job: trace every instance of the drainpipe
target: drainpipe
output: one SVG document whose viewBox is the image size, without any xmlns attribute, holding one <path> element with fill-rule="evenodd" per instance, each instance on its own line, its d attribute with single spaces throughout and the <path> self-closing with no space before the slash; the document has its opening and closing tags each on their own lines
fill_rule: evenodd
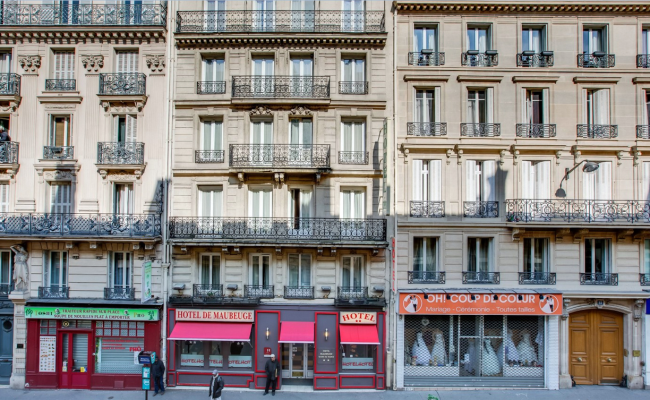
<svg viewBox="0 0 650 400">
<path fill-rule="evenodd" d="M 394 187 L 396 183 L 396 133 L 397 129 L 396 120 L 396 101 L 397 89 L 396 66 L 397 52 L 396 29 L 396 23 L 397 11 L 393 5 L 393 23 L 392 42 L 393 54 L 392 77 L 393 84 L 392 103 L 392 124 L 393 126 L 391 140 L 392 152 L 391 150 L 392 158 L 392 183 L 390 205 L 393 217 L 393 237 L 396 243 L 397 229 L 397 221 L 395 195 L 396 192 Z M 393 266 L 392 259 L 397 249 L 391 244 L 391 259 L 389 263 L 391 276 L 391 303 L 389 308 L 391 324 L 392 338 L 393 361 L 391 365 L 392 367 L 392 389 L 396 390 L 396 380 L 397 336 L 397 316 L 395 308 L 397 293 L 392 292 L 392 279 L 393 273 L 396 280 L 397 278 L 397 261 Z M 397 290 L 397 279 L 395 284 Z"/>
</svg>

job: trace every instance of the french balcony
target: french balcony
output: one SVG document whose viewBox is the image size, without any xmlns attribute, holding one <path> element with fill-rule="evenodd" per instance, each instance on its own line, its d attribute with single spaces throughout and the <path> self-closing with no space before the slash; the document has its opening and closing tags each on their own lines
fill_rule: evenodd
<svg viewBox="0 0 650 400">
<path fill-rule="evenodd" d="M 43 160 L 55 160 L 57 161 L 62 160 L 74 160 L 74 146 L 43 146 Z"/>
<path fill-rule="evenodd" d="M 12 289 L 13 284 L 0 284 L 0 298 L 7 298 Z"/>
<path fill-rule="evenodd" d="M 407 135 L 412 136 L 432 136 L 434 137 L 447 135 L 447 122 L 407 122 Z"/>
<path fill-rule="evenodd" d="M 38 288 L 38 299 L 69 299 L 69 286 L 42 286 Z"/>
<path fill-rule="evenodd" d="M 193 284 L 193 297 L 194 301 L 198 301 L 197 300 L 205 302 L 216 301 L 220 301 L 220 299 L 224 297 L 223 286 L 222 284 Z"/>
<path fill-rule="evenodd" d="M 577 55 L 577 66 L 581 68 L 613 68 L 615 65 L 615 54 L 608 54 L 604 52 L 595 52 L 591 54 L 581 54 Z"/>
<path fill-rule="evenodd" d="M 500 272 L 470 271 L 462 271 L 462 284 L 500 284 Z"/>
<path fill-rule="evenodd" d="M 410 201 L 410 216 L 416 218 L 445 218 L 445 201 Z"/>
<path fill-rule="evenodd" d="M 516 124 L 516 136 L 522 138 L 552 138 L 556 137 L 556 124 Z"/>
<path fill-rule="evenodd" d="M 225 159 L 225 150 L 196 150 L 195 153 L 195 163 L 224 163 Z"/>
<path fill-rule="evenodd" d="M 63 92 L 72 91 L 76 91 L 76 79 L 46 79 L 45 84 L 45 91 Z"/>
<path fill-rule="evenodd" d="M 244 285 L 244 298 L 266 299 L 270 299 L 274 298 L 274 285 Z"/>
<path fill-rule="evenodd" d="M 650 273 L 641 273 L 639 278 L 641 286 L 650 286 Z"/>
<path fill-rule="evenodd" d="M 328 100 L 330 97 L 330 78 L 326 76 L 274 76 L 253 75 L 249 76 L 233 76 L 232 81 L 232 98 L 275 99 L 323 99 Z"/>
<path fill-rule="evenodd" d="M 445 284 L 446 280 L 446 273 L 437 271 L 408 271 L 408 284 Z"/>
<path fill-rule="evenodd" d="M 280 144 L 276 145 L 268 144 L 230 144 L 229 149 L 229 165 L 231 168 L 244 169 L 286 169 L 299 170 L 330 169 L 330 145 L 308 144 L 304 145 L 292 144 Z"/>
<path fill-rule="evenodd" d="M 618 286 L 618 274 L 614 273 L 580 273 L 580 285 L 586 285 L 609 286 Z"/>
<path fill-rule="evenodd" d="M 408 64 L 412 66 L 443 66 L 445 63 L 445 52 L 435 52 L 431 50 L 426 50 L 426 49 L 419 52 L 409 52 L 408 57 Z"/>
<path fill-rule="evenodd" d="M 357 287 L 337 286 L 337 293 L 335 301 L 335 306 L 361 306 L 365 305 L 370 306 L 384 306 L 386 303 L 385 298 L 378 296 L 370 296 L 368 293 L 368 287 Z"/>
<path fill-rule="evenodd" d="M 99 77 L 99 95 L 108 96 L 142 96 L 146 95 L 146 75 L 142 73 L 101 73 Z"/>
<path fill-rule="evenodd" d="M 542 272 L 519 272 L 519 285 L 556 285 L 556 273 Z"/>
<path fill-rule="evenodd" d="M 21 75 L 13 73 L 0 73 L 0 96 L 19 96 L 21 91 Z"/>
<path fill-rule="evenodd" d="M 636 128 L 636 138 L 639 139 L 650 139 L 650 125 L 637 125 Z"/>
<path fill-rule="evenodd" d="M 650 68 L 650 54 L 641 54 L 637 55 L 637 67 L 642 68 Z"/>
<path fill-rule="evenodd" d="M 520 67 L 539 68 L 552 67 L 554 64 L 554 55 L 553 51 L 544 51 L 537 53 L 534 51 L 524 51 L 521 53 L 517 54 L 517 66 Z"/>
<path fill-rule="evenodd" d="M 560 199 L 547 199 L 539 200 L 517 199 L 515 200 L 506 200 L 506 218 L 508 222 L 522 223 L 535 222 L 558 222 L 582 224 L 587 223 L 593 223 L 646 224 L 650 223 L 650 201 L 626 200 L 622 201 L 606 200 Z"/>
<path fill-rule="evenodd" d="M 284 286 L 284 299 L 314 299 L 314 286 Z"/>
<path fill-rule="evenodd" d="M 224 94 L 226 91 L 226 81 L 198 81 L 197 84 L 197 94 Z"/>
<path fill-rule="evenodd" d="M 499 205 L 498 201 L 464 201 L 463 204 L 464 212 L 463 216 L 467 218 L 499 218 Z"/>
<path fill-rule="evenodd" d="M 76 2 L 58 2 L 54 4 L 17 4 L 5 3 L 2 7 L 2 13 L 1 24 L 9 26 L 64 26 L 68 25 L 89 26 L 165 26 L 167 12 L 166 1 L 158 4 L 124 4 L 80 4 Z"/>
<path fill-rule="evenodd" d="M 495 50 L 488 50 L 484 52 L 480 52 L 476 50 L 469 50 L 461 54 L 461 65 L 465 66 L 476 67 L 494 67 L 498 66 L 498 52 Z"/>
<path fill-rule="evenodd" d="M 135 288 L 127 286 L 116 286 L 112 287 L 104 287 L 104 300 L 135 300 Z"/>
<path fill-rule="evenodd" d="M 618 125 L 607 125 L 581 124 L 577 124 L 577 137 L 584 139 L 613 139 L 618 137 Z"/>
<path fill-rule="evenodd" d="M 369 152 L 359 151 L 339 151 L 338 163 L 344 165 L 369 165 Z"/>
<path fill-rule="evenodd" d="M 339 94 L 362 95 L 368 94 L 368 86 L 369 88 L 368 82 L 364 81 L 339 81 Z"/>
<path fill-rule="evenodd" d="M 330 10 L 308 11 L 284 10 L 238 10 L 210 11 L 199 10 L 195 11 L 177 11 L 176 33 L 325 33 L 385 33 L 385 16 L 383 11 L 350 11 Z"/>
<path fill-rule="evenodd" d="M 0 142 L 0 164 L 8 164 L 17 165 L 19 162 L 19 142 L 8 141 L 6 142 Z"/>
<path fill-rule="evenodd" d="M 500 123 L 461 123 L 461 136 L 466 137 L 497 137 L 501 136 Z"/>
<path fill-rule="evenodd" d="M 97 164 L 102 165 L 144 165 L 144 143 L 138 142 L 99 142 L 97 146 Z"/>
</svg>

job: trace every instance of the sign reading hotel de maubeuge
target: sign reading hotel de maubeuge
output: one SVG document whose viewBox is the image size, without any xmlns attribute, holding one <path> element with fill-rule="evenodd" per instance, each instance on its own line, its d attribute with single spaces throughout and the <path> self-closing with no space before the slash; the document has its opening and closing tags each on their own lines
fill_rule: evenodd
<svg viewBox="0 0 650 400">
<path fill-rule="evenodd" d="M 189 310 L 177 309 L 176 312 L 176 321 L 190 321 L 213 322 L 254 322 L 254 311 L 232 310 L 216 310 L 194 309 Z"/>
<path fill-rule="evenodd" d="M 377 312 L 340 312 L 340 324 L 376 324 L 377 318 Z"/>
<path fill-rule="evenodd" d="M 88 308 L 66 307 L 39 307 L 25 306 L 25 317 L 35 319 L 78 319 L 101 320 L 145 321 L 155 321 L 159 320 L 159 310 L 155 309 L 131 309 L 109 308 Z"/>
</svg>

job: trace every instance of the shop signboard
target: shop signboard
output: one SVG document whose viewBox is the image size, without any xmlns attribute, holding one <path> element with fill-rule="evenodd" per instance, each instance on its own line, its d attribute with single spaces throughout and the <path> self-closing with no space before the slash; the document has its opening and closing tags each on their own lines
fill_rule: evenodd
<svg viewBox="0 0 650 400">
<path fill-rule="evenodd" d="M 204 366 L 204 355 L 200 354 L 201 355 L 195 354 L 181 354 L 181 366 Z"/>
<path fill-rule="evenodd" d="M 175 314 L 177 322 L 182 321 L 218 322 L 254 322 L 254 311 L 240 310 L 219 310 L 193 309 L 189 310 L 185 309 L 177 309 Z"/>
<path fill-rule="evenodd" d="M 155 309 L 131 309 L 109 308 L 88 308 L 66 307 L 47 307 L 25 306 L 25 317 L 29 319 L 65 319 L 76 320 L 80 319 L 93 320 L 110 320 L 133 321 L 157 321 L 159 318 L 159 310 Z"/>
<path fill-rule="evenodd" d="M 152 261 L 147 261 L 142 264 L 141 293 L 142 297 L 141 299 L 141 303 L 145 303 L 152 298 Z"/>
<path fill-rule="evenodd" d="M 562 315 L 562 294 L 498 293 L 483 293 L 479 294 L 463 293 L 438 293 L 425 295 L 421 293 L 400 293 L 398 300 L 399 313 L 409 315 L 523 315 Z"/>
<path fill-rule="evenodd" d="M 374 358 L 360 358 L 356 357 L 354 358 L 342 358 L 342 369 L 374 369 Z"/>
<path fill-rule="evenodd" d="M 334 350 L 328 349 L 319 348 L 317 353 L 318 363 L 320 365 L 334 365 L 335 363 L 335 355 L 333 351 Z"/>
<path fill-rule="evenodd" d="M 376 324 L 377 318 L 377 312 L 359 312 L 355 311 L 353 312 L 340 312 L 340 324 Z"/>
<path fill-rule="evenodd" d="M 228 367 L 231 368 L 251 368 L 252 366 L 252 356 L 234 356 L 232 355 L 228 357 Z"/>
</svg>

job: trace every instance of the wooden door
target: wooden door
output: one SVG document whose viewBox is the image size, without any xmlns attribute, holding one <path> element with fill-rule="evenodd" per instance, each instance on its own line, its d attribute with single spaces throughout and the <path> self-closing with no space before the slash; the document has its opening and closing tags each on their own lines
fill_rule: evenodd
<svg viewBox="0 0 650 400">
<path fill-rule="evenodd" d="M 569 350 L 570 372 L 577 384 L 591 385 L 596 383 L 592 374 L 591 357 L 592 337 L 591 335 L 592 329 L 590 325 L 591 319 L 591 311 L 574 313 L 569 315 Z"/>
<path fill-rule="evenodd" d="M 597 358 L 597 375 L 600 384 L 619 384 L 623 374 L 623 318 L 621 314 L 610 312 L 599 312 L 594 315 L 596 318 L 596 327 L 599 339 L 598 345 L 595 349 L 598 351 Z"/>
</svg>

